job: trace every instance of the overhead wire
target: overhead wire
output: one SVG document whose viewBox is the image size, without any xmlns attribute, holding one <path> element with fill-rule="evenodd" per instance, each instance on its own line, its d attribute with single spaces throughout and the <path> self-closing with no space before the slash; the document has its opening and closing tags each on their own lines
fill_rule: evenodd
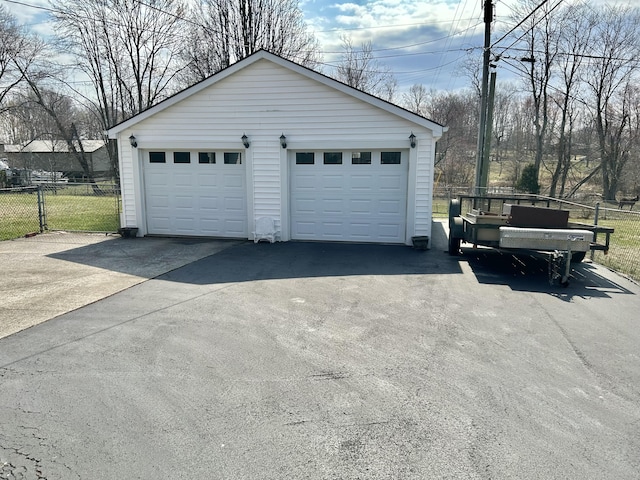
<svg viewBox="0 0 640 480">
<path fill-rule="evenodd" d="M 459 24 L 459 19 L 456 24 L 456 18 L 460 9 L 461 3 L 462 5 L 462 0 L 459 0 L 457 4 L 452 23 L 451 23 L 448 36 L 449 37 L 445 42 L 444 48 L 447 49 L 450 47 L 452 34 L 457 28 Z M 443 68 L 438 68 L 434 76 L 434 83 L 437 83 L 440 74 Z M 443 62 L 444 53 L 440 54 L 439 64 Z M 465 7 L 466 5 L 466 0 L 465 1 Z"/>
<path fill-rule="evenodd" d="M 538 6 L 516 25 L 513 27 L 498 40 L 492 43 L 490 48 L 492 48 L 518 28 L 533 15 L 534 15 L 536 11 L 546 4 L 550 0 L 543 0 Z"/>
<path fill-rule="evenodd" d="M 377 29 L 394 28 L 412 26 L 426 26 L 441 23 L 449 23 L 449 20 L 432 20 L 434 21 L 413 23 L 385 25 L 362 27 L 339 28 L 324 30 L 315 30 L 316 33 L 328 33 L 344 31 L 371 30 Z M 464 19 L 470 21 L 474 18 L 470 18 L 468 19 Z"/>
<path fill-rule="evenodd" d="M 207 26 L 191 20 L 183 16 L 172 13 L 149 4 L 141 0 L 134 0 L 139 4 L 147 7 L 159 12 L 187 22 L 193 25 L 206 30 L 212 30 Z M 394 50 L 400 50 L 437 42 L 451 37 L 448 35 L 442 37 L 412 44 L 398 46 L 378 49 L 373 49 L 372 52 L 378 52 Z M 60 9 L 52 8 L 31 4 L 18 0 L 0 0 L 2 1 L 45 11 L 55 14 L 67 14 L 70 12 Z M 450 21 L 436 21 L 432 22 L 426 22 L 407 24 L 400 24 L 376 27 L 362 27 L 363 30 L 377 28 L 396 28 L 400 26 L 427 26 L 436 23 L 447 23 Z M 94 20 L 94 18 L 87 16 L 73 13 L 73 17 L 83 20 Z M 106 23 L 115 26 L 123 27 L 127 25 L 121 23 L 107 20 Z M 319 53 L 327 54 L 344 53 L 341 51 L 334 51 L 320 50 Z M 466 31 L 474 29 L 479 24 L 475 24 L 462 31 Z M 452 35 L 454 36 L 459 35 L 460 31 Z M 338 31 L 338 28 L 331 31 Z M 185 35 L 185 38 L 192 38 Z"/>
<path fill-rule="evenodd" d="M 557 7 L 559 7 L 563 0 L 558 0 L 558 2 L 547 12 L 537 21 L 528 29 L 523 34 L 518 37 L 507 47 L 498 47 L 503 49 L 500 55 L 511 48 L 523 38 L 529 32 L 542 21 L 548 17 Z M 498 41 L 493 44 L 491 48 L 494 48 L 497 43 L 498 43 L 508 35 L 514 31 L 517 26 L 513 28 Z M 528 14 L 527 18 L 531 17 L 532 14 Z M 522 24 L 524 20 L 518 24 L 518 26 Z"/>
<path fill-rule="evenodd" d="M 474 26 L 474 28 L 484 23 L 481 14 L 481 9 L 477 14 L 475 10 L 479 7 L 480 3 L 476 1 L 472 10 L 472 17 L 476 18 L 480 21 Z M 469 34 L 473 30 L 469 29 L 464 33 L 462 40 L 459 45 L 465 45 Z M 450 89 L 452 83 L 455 76 L 450 75 L 447 84 L 447 90 Z M 458 56 L 455 61 L 461 60 L 464 56 Z M 466 8 L 467 4 L 465 0 L 465 4 L 463 10 Z M 472 51 L 473 50 L 468 50 L 467 55 Z"/>
<path fill-rule="evenodd" d="M 434 24 L 451 23 L 448 35 L 434 39 L 416 43 L 372 50 L 373 53 L 387 52 L 405 50 L 446 40 L 446 46 L 451 46 L 454 38 L 462 34 L 464 40 L 481 22 L 474 23 L 459 32 L 460 22 L 473 20 L 473 18 L 462 18 L 464 7 L 461 11 L 458 6 L 457 13 L 452 21 L 447 20 L 390 25 L 339 29 L 333 29 L 327 31 L 354 30 L 363 30 L 405 27 L 426 26 Z M 53 15 L 69 14 L 78 20 L 96 20 L 92 17 L 81 13 L 67 11 L 53 6 L 49 7 L 35 4 L 20 0 L 1 0 L 5 2 L 43 11 Z M 455 52 L 468 52 L 478 47 L 470 48 L 446 48 L 437 52 L 429 51 L 400 53 L 389 55 L 377 55 L 375 59 L 389 59 L 413 56 L 440 54 Z M 140 5 L 189 23 L 205 30 L 211 29 L 207 26 L 180 15 L 165 10 L 142 0 L 134 0 Z M 457 56 L 455 60 L 443 64 L 441 60 L 438 66 L 418 70 L 393 72 L 401 75 L 432 71 L 437 71 L 436 78 L 443 68 L 456 62 L 463 56 Z M 117 27 L 124 27 L 122 23 L 109 19 L 104 19 L 106 24 Z M 319 50 L 320 54 L 343 53 L 324 50 Z M 187 39 L 192 37 L 187 34 L 177 35 Z M 326 66 L 336 66 L 326 62 Z M 465 0 L 465 8 L 467 0 Z"/>
<path fill-rule="evenodd" d="M 438 42 L 444 40 L 446 40 L 453 36 L 454 37 L 460 34 L 462 32 L 457 32 L 456 34 L 440 37 L 422 42 L 394 47 L 383 48 L 377 49 L 372 49 L 371 52 L 378 52 L 394 50 L 399 50 L 406 49 Z M 331 54 L 339 54 L 344 52 L 342 51 L 331 51 L 321 50 L 320 53 Z M 465 32 L 473 29 L 478 26 L 482 22 L 470 26 L 464 30 Z"/>
</svg>

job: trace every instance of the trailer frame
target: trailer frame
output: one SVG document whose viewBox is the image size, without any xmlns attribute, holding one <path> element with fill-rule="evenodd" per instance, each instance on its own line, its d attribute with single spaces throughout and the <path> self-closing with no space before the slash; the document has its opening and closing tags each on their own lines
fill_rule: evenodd
<svg viewBox="0 0 640 480">
<path fill-rule="evenodd" d="M 606 254 L 609 250 L 610 236 L 614 232 L 614 228 L 568 220 L 569 211 L 549 208 L 553 199 L 526 195 L 510 196 L 487 196 L 461 195 L 449 201 L 449 225 L 448 254 L 459 255 L 462 242 L 469 243 L 475 248 L 482 246 L 519 254 L 535 252 L 546 254 L 549 264 L 549 283 L 567 286 L 570 278 L 571 264 L 581 262 L 585 257 L 587 251 L 602 251 Z M 529 213 L 530 219 L 519 219 L 515 222 L 515 216 L 504 212 L 514 206 L 526 205 L 525 212 Z M 505 237 L 515 229 L 508 227 L 517 227 L 528 239 L 505 241 Z M 518 243 L 522 243 L 522 247 L 517 247 Z M 505 248 L 505 244 L 513 245 Z"/>
</svg>

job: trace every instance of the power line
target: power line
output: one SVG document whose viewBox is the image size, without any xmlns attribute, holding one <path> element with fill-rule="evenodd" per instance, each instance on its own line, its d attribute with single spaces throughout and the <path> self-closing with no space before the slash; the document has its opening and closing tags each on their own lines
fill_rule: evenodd
<svg viewBox="0 0 640 480">
<path fill-rule="evenodd" d="M 393 47 L 377 49 L 372 49 L 371 52 L 380 52 L 394 50 L 401 50 L 429 44 L 434 43 L 452 38 L 460 34 L 461 33 L 466 32 L 475 28 L 482 22 L 475 24 L 460 32 L 430 40 L 413 44 L 399 46 L 397 47 Z M 320 50 L 319 53 L 328 54 L 340 54 L 345 52 L 343 51 L 330 51 Z"/>
<path fill-rule="evenodd" d="M 401 75 L 419 73 L 427 72 L 435 70 L 442 67 L 439 64 L 438 66 L 416 70 L 400 72 L 395 71 L 391 73 L 395 75 Z M 385 70 L 369 69 L 363 69 L 362 72 L 367 73 L 371 73 L 375 74 L 380 73 L 385 73 Z M 334 63 L 322 62 L 317 62 L 322 65 L 334 68 L 338 66 L 338 65 Z M 444 66 L 450 65 L 458 61 L 459 58 L 457 58 L 443 65 Z"/>
<path fill-rule="evenodd" d="M 445 49 L 450 48 L 453 36 L 452 32 L 461 24 L 459 19 L 455 28 L 453 22 L 451 24 L 448 37 L 449 37 L 445 44 Z M 463 5 L 462 11 L 460 8 L 462 4 L 462 0 L 459 0 L 454 15 L 454 22 L 458 14 L 459 11 L 462 16 L 462 12 L 466 6 L 468 0 L 465 0 L 464 7 Z M 442 68 L 438 68 L 434 76 L 434 82 L 438 82 Z M 441 53 L 439 63 L 442 63 L 444 55 L 444 53 Z"/>
<path fill-rule="evenodd" d="M 535 26 L 550 15 L 562 2 L 564 0 L 558 0 L 558 3 L 554 6 L 547 12 L 526 31 L 515 40 L 507 47 L 499 47 L 503 48 L 502 53 L 503 53 L 512 47 L 524 37 L 528 32 L 532 31 Z M 494 46 L 507 36 L 508 34 L 512 32 L 526 20 L 526 18 L 516 26 L 513 28 L 498 41 L 493 44 L 492 47 Z M 532 12 L 527 18 L 528 18 L 534 13 Z"/>
<path fill-rule="evenodd" d="M 515 26 L 512 28 L 506 33 L 498 40 L 491 45 L 491 49 L 492 48 L 498 43 L 508 36 L 509 35 L 519 27 L 527 20 L 532 16 L 534 15 L 536 11 L 546 4 L 550 0 L 543 0 L 538 6 L 523 19 Z"/>
<path fill-rule="evenodd" d="M 449 23 L 449 20 L 438 20 L 440 21 L 422 22 L 418 23 L 398 24 L 386 25 L 363 27 L 341 28 L 330 29 L 326 30 L 315 30 L 316 33 L 330 33 L 344 31 L 371 30 L 378 29 L 393 28 L 413 26 L 428 26 L 443 23 Z M 464 21 L 471 21 L 475 18 L 467 18 L 469 19 L 464 19 Z"/>
<path fill-rule="evenodd" d="M 375 49 L 371 50 L 372 53 L 399 50 L 403 50 L 433 43 L 452 38 L 463 32 L 469 32 L 482 23 L 472 24 L 461 32 L 457 32 L 452 34 L 422 42 L 394 47 Z M 207 26 L 190 20 L 182 16 L 164 10 L 139 0 L 135 0 L 139 4 L 159 12 L 187 22 L 206 30 L 210 30 Z M 67 14 L 70 13 L 60 9 L 51 8 L 32 4 L 18 0 L 3 0 L 3 1 L 40 10 L 46 11 L 53 14 Z M 462 49 L 446 49 L 438 52 L 417 52 L 393 55 L 379 56 L 375 58 L 396 58 L 408 56 L 436 54 L 457 51 L 462 51 Z M 368 28 L 391 28 L 401 26 L 430 25 L 429 23 L 421 22 L 423 23 L 402 24 Z M 76 12 L 72 14 L 76 19 L 91 20 L 95 20 L 91 17 L 77 14 Z M 319 50 L 318 53 L 323 54 L 339 54 L 344 51 L 335 51 Z M 115 26 L 125 26 L 123 24 L 104 19 L 106 23 Z M 448 21 L 440 21 L 432 23 L 448 23 Z M 182 38 L 192 38 L 186 35 Z M 470 49 L 463 49 L 469 51 Z"/>
<path fill-rule="evenodd" d="M 635 62 L 639 60 L 636 58 L 627 58 L 613 57 L 598 55 L 583 54 L 572 52 L 555 52 L 555 55 L 589 59 L 598 60 L 606 60 L 626 62 Z M 522 48 L 512 47 L 514 48 L 509 48 L 510 50 L 526 52 L 530 52 L 542 54 L 546 53 L 542 50 L 531 50 Z M 510 58 L 508 57 L 500 57 L 503 58 Z"/>
<path fill-rule="evenodd" d="M 3 0 L 4 2 L 18 5 L 36 9 L 56 13 L 60 11 L 51 8 L 48 8 L 43 6 L 35 5 L 24 2 L 23 2 L 16 0 Z"/>
</svg>

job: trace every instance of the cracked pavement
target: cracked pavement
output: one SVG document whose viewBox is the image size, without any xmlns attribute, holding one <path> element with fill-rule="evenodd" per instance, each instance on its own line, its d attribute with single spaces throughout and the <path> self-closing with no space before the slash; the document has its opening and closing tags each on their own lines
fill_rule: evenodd
<svg viewBox="0 0 640 480">
<path fill-rule="evenodd" d="M 637 326 L 640 286 L 590 262 L 576 267 L 569 288 L 548 285 L 545 261 L 534 257 L 517 260 L 492 251 L 465 249 L 457 259 L 445 255 L 443 243 L 426 252 L 393 246 L 305 243 L 238 245 L 11 336 L 0 339 L 0 479 L 197 479 L 381 479 L 640 478 L 640 330 Z"/>
</svg>

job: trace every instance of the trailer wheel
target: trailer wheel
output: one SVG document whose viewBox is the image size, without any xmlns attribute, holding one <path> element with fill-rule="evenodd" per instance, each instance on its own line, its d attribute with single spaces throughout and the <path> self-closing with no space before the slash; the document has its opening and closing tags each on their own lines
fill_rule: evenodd
<svg viewBox="0 0 640 480">
<path fill-rule="evenodd" d="M 450 223 L 452 218 L 457 217 L 461 215 L 461 204 L 459 199 L 451 199 L 449 205 L 449 217 Z"/>
<path fill-rule="evenodd" d="M 449 255 L 457 255 L 459 254 L 463 230 L 463 224 L 460 217 L 461 213 L 461 203 L 459 199 L 451 199 L 449 203 L 449 227 L 448 250 Z"/>
<path fill-rule="evenodd" d="M 579 263 L 583 261 L 586 255 L 586 252 L 582 252 L 578 251 L 580 252 L 572 252 L 570 262 L 573 263 Z"/>
<path fill-rule="evenodd" d="M 448 251 L 449 255 L 458 255 L 460 251 L 461 239 L 459 238 L 455 238 L 451 232 L 449 236 L 448 247 Z"/>
</svg>

